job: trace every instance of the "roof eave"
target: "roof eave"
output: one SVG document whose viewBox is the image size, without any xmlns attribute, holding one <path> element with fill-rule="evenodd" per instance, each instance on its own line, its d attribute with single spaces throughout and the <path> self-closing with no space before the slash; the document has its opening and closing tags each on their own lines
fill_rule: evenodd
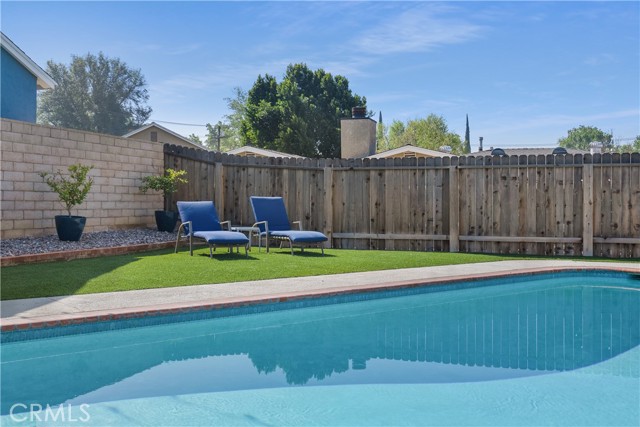
<svg viewBox="0 0 640 427">
<path fill-rule="evenodd" d="M 3 33 L 0 33 L 1 37 L 1 44 L 4 49 L 32 74 L 36 77 L 37 90 L 53 89 L 58 85 L 49 74 L 45 71 L 28 56 Z"/>
</svg>

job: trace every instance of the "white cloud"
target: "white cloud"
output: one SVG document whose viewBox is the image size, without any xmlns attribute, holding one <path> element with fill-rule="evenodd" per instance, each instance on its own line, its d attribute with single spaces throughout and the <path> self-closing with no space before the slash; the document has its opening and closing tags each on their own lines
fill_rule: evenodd
<svg viewBox="0 0 640 427">
<path fill-rule="evenodd" d="M 358 36 L 354 41 L 354 45 L 362 52 L 381 55 L 398 53 L 421 52 L 428 51 L 441 46 L 460 43 L 477 38 L 481 35 L 485 28 L 460 19 L 447 18 L 440 16 L 445 9 L 438 7 L 434 8 L 430 4 L 427 8 L 421 5 L 402 12 L 396 17 L 392 17 L 387 22 L 363 35 Z"/>
<path fill-rule="evenodd" d="M 614 111 L 588 115 L 563 115 L 559 114 L 553 115 L 542 115 L 524 120 L 512 121 L 510 125 L 500 127 L 490 128 L 497 133 L 505 133 L 530 129 L 541 128 L 560 125 L 572 127 L 582 125 L 586 125 L 603 120 L 610 120 L 622 118 L 635 117 L 640 116 L 640 110 L 636 109 L 630 109 L 628 110 Z M 499 123 L 505 123 L 502 118 Z"/>
<path fill-rule="evenodd" d="M 610 65 L 616 63 L 618 59 L 614 55 L 606 53 L 602 53 L 604 54 L 599 54 L 588 57 L 583 61 L 585 65 L 596 66 L 606 65 Z"/>
</svg>

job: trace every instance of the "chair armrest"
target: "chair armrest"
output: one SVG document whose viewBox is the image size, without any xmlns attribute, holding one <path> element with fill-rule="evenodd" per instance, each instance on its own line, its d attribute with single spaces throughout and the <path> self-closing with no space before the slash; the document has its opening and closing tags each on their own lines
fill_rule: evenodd
<svg viewBox="0 0 640 427">
<path fill-rule="evenodd" d="M 301 230 L 302 230 L 302 226 L 301 221 L 293 221 L 292 225 L 293 224 L 298 224 L 298 229 Z"/>
<path fill-rule="evenodd" d="M 252 226 L 252 228 L 257 228 L 259 229 L 258 225 L 264 224 L 265 226 L 265 231 L 267 234 L 267 236 L 269 232 L 268 221 L 261 221 L 254 223 Z"/>
<path fill-rule="evenodd" d="M 222 229 L 224 230 L 224 224 L 228 225 L 227 226 L 227 230 L 231 230 L 231 221 L 221 221 L 220 224 Z"/>
<path fill-rule="evenodd" d="M 186 225 L 187 226 L 188 226 L 189 233 L 185 235 L 192 235 L 192 232 L 191 221 L 181 222 L 179 229 L 178 230 L 178 236 L 180 235 L 181 231 L 183 231 Z"/>
</svg>

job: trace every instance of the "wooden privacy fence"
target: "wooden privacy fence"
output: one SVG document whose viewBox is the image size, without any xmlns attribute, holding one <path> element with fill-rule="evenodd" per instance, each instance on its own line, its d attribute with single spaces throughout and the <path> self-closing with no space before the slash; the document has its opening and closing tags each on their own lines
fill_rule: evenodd
<svg viewBox="0 0 640 427">
<path fill-rule="evenodd" d="M 387 159 L 302 159 L 241 157 L 165 145 L 165 166 L 188 171 L 189 183 L 165 201 L 168 209 L 175 209 L 176 200 L 214 200 L 221 218 L 240 225 L 251 225 L 254 221 L 249 202 L 250 195 L 284 197 L 291 220 L 302 220 L 305 228 L 323 231 L 328 236 L 331 247 L 340 248 L 498 253 L 542 255 L 577 255 L 628 258 L 640 257 L 640 153 L 629 154 L 466 157 Z"/>
</svg>

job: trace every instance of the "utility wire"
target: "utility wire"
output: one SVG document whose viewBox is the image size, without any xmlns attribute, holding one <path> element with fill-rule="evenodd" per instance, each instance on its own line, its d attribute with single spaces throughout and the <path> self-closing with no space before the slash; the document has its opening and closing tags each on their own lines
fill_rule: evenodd
<svg viewBox="0 0 640 427">
<path fill-rule="evenodd" d="M 193 126 L 206 127 L 206 124 L 197 124 L 183 123 L 167 121 L 157 120 L 150 120 L 153 122 L 161 123 L 178 125 L 189 126 Z"/>
</svg>

